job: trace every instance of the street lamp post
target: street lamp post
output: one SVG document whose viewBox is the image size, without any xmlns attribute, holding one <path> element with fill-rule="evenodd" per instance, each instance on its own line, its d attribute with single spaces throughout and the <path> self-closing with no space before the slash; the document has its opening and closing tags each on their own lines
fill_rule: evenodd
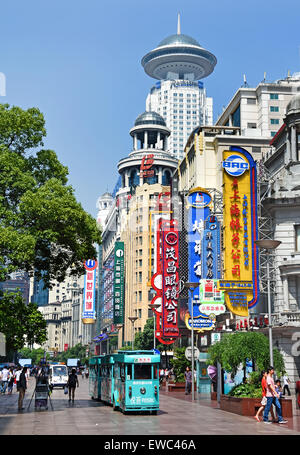
<svg viewBox="0 0 300 455">
<path fill-rule="evenodd" d="M 270 361 L 270 365 L 273 366 L 273 347 L 272 332 L 272 328 L 271 313 L 272 315 L 271 306 L 270 280 L 269 258 L 271 250 L 275 250 L 281 243 L 281 241 L 279 241 L 268 239 L 256 240 L 255 243 L 260 249 L 265 249 L 267 256 L 267 284 L 268 306 L 268 323 L 269 341 Z"/>
<path fill-rule="evenodd" d="M 127 318 L 131 321 L 132 325 L 132 351 L 134 348 L 134 322 L 139 318 L 136 316 L 132 316 Z"/>
<path fill-rule="evenodd" d="M 195 283 L 191 282 L 192 283 L 185 283 L 184 285 L 187 289 L 191 291 L 192 295 L 191 315 L 192 323 L 191 340 L 192 360 L 192 401 L 194 401 L 194 325 L 193 306 L 194 301 L 193 299 L 194 291 L 198 286 L 199 288 L 199 283 Z"/>
<path fill-rule="evenodd" d="M 153 339 L 154 343 L 153 345 L 155 350 L 156 346 L 156 338 L 155 334 L 156 328 L 156 315 L 155 311 L 159 306 L 160 308 L 160 304 L 158 303 L 152 303 L 154 304 L 149 304 L 148 307 L 150 309 L 153 311 L 154 319 L 154 341 Z"/>
</svg>

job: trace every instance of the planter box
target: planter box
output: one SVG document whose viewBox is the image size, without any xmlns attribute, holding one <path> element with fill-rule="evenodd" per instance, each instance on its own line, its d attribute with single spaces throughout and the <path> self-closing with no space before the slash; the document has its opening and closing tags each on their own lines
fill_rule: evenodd
<svg viewBox="0 0 300 455">
<path fill-rule="evenodd" d="M 225 395 L 221 395 L 220 404 L 220 409 L 229 412 L 235 413 L 239 415 L 250 416 L 254 416 L 261 405 L 261 398 L 247 398 L 233 397 Z M 292 399 L 280 399 L 282 410 L 282 414 L 283 418 L 293 417 L 292 406 Z"/>
</svg>

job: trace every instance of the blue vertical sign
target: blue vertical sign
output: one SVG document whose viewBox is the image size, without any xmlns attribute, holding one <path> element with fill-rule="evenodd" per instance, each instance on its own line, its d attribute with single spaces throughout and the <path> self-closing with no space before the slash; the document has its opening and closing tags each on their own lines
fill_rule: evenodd
<svg viewBox="0 0 300 455">
<path fill-rule="evenodd" d="M 215 215 L 211 215 L 204 221 L 204 229 L 202 243 L 202 279 L 221 279 L 221 259 L 220 236 L 220 223 Z"/>
<path fill-rule="evenodd" d="M 210 214 L 210 210 L 209 205 L 211 201 L 211 196 L 206 192 L 200 188 L 195 188 L 189 192 L 188 199 L 188 207 L 189 211 L 188 222 L 188 257 L 189 255 L 188 263 L 189 267 L 188 278 L 188 282 L 198 282 L 205 277 L 202 276 L 203 264 L 202 266 L 203 259 L 202 248 L 204 229 L 204 222 Z M 195 289 L 193 296 L 194 300 L 199 300 L 199 287 Z M 200 314 L 198 308 L 198 304 L 194 309 L 194 317 L 199 317 Z M 189 311 L 191 315 L 192 308 L 191 295 L 189 295 Z"/>
</svg>

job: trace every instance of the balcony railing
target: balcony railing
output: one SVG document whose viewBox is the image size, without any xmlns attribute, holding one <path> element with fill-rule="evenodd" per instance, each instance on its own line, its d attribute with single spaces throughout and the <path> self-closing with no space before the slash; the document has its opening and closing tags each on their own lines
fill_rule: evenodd
<svg viewBox="0 0 300 455">
<path fill-rule="evenodd" d="M 273 327 L 282 325 L 285 326 L 295 326 L 295 325 L 300 327 L 300 311 L 296 312 L 291 312 L 273 313 L 272 316 L 272 323 Z"/>
</svg>

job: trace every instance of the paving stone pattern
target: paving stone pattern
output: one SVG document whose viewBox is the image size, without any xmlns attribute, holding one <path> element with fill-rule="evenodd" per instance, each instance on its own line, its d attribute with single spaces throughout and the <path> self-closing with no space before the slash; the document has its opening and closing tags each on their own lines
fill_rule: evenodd
<svg viewBox="0 0 300 455">
<path fill-rule="evenodd" d="M 33 397 L 30 408 L 28 406 L 34 390 L 35 380 L 32 376 L 29 381 L 29 387 L 24 399 L 24 411 L 17 411 L 18 394 L 15 389 L 12 395 L 0 395 L 0 435 L 147 435 L 160 435 L 164 436 L 177 435 L 300 435 L 300 412 L 296 410 L 296 415 L 285 425 L 257 423 L 253 418 L 240 416 L 220 410 L 217 403 L 212 401 L 206 397 L 197 396 L 197 400 L 192 404 L 190 396 L 185 396 L 183 392 L 161 392 L 160 397 L 161 406 L 157 416 L 136 414 L 132 415 L 124 415 L 108 406 L 91 399 L 88 393 L 88 380 L 80 377 L 80 386 L 76 390 L 75 402 L 68 403 L 68 396 L 64 394 L 62 389 L 55 389 L 51 397 L 52 407 L 48 402 L 48 410 L 35 410 Z"/>
</svg>

